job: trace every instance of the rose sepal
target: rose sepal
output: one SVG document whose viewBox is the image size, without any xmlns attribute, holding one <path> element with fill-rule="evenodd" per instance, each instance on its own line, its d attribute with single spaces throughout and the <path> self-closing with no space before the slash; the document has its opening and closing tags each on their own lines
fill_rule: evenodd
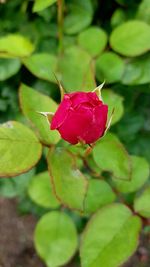
<svg viewBox="0 0 150 267">
<path fill-rule="evenodd" d="M 101 91 L 105 83 L 105 80 L 104 82 L 94 89 L 92 92 L 95 92 L 97 96 L 98 96 L 101 101 L 102 101 Z"/>
<path fill-rule="evenodd" d="M 46 117 L 48 124 L 50 124 L 53 118 L 54 114 L 53 112 L 42 112 L 36 111 L 37 113 L 45 117 Z"/>
</svg>

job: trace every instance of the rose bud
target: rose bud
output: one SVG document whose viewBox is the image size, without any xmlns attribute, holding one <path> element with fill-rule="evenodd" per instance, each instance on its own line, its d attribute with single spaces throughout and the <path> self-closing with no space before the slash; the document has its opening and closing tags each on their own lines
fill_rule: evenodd
<svg viewBox="0 0 150 267">
<path fill-rule="evenodd" d="M 105 134 L 110 127 L 111 123 L 113 117 L 114 109 L 113 109 L 110 117 L 107 123 L 108 106 L 103 103 L 101 96 L 101 90 L 104 84 L 103 83 L 97 87 L 91 92 L 76 92 L 68 94 L 64 94 L 64 90 L 62 86 L 55 76 L 59 86 L 61 95 L 61 102 L 58 108 L 55 113 L 49 112 L 36 112 L 46 117 L 49 124 L 51 130 L 58 130 L 62 138 L 72 144 L 77 144 L 78 142 L 84 144 L 90 144 L 94 143 L 101 137 Z"/>
<path fill-rule="evenodd" d="M 72 144 L 76 144 L 79 142 L 86 144 L 90 144 L 96 142 L 99 138 L 103 136 L 106 129 L 107 118 L 108 110 L 108 106 L 103 103 L 101 98 L 99 98 L 98 93 L 100 91 L 96 90 L 97 88 L 101 89 L 102 86 L 95 88 L 94 92 L 77 92 L 66 94 L 64 94 L 62 101 L 59 106 L 51 121 L 50 128 L 52 130 L 58 130 L 62 138 Z"/>
</svg>

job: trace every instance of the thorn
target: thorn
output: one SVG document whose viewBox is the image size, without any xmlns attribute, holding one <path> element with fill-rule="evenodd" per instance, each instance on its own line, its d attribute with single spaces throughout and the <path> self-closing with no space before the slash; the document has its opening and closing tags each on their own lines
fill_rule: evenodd
<svg viewBox="0 0 150 267">
<path fill-rule="evenodd" d="M 62 101 L 64 96 L 64 92 L 65 92 L 63 87 L 57 77 L 55 73 L 53 73 L 58 85 L 60 90 L 61 100 Z"/>
<path fill-rule="evenodd" d="M 102 100 L 101 91 L 101 90 L 103 87 L 105 83 L 105 80 L 104 82 L 94 89 L 92 92 L 95 92 L 99 98 L 101 100 Z"/>
<path fill-rule="evenodd" d="M 109 129 L 111 125 L 112 120 L 115 110 L 115 108 L 113 108 L 113 109 L 110 116 L 107 126 L 104 132 L 104 136 L 106 134 Z"/>
<path fill-rule="evenodd" d="M 48 124 L 50 124 L 54 115 L 54 113 L 52 112 L 42 112 L 36 111 L 37 113 L 45 117 L 46 117 L 46 118 L 48 122 Z"/>
</svg>

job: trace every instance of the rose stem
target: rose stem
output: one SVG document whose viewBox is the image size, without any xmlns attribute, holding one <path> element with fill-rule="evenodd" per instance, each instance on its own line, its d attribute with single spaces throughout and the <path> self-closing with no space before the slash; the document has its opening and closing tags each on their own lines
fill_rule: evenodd
<svg viewBox="0 0 150 267">
<path fill-rule="evenodd" d="M 57 16 L 58 22 L 58 31 L 59 47 L 59 54 L 62 54 L 63 50 L 63 19 L 64 21 L 63 17 L 64 13 L 63 15 L 64 7 L 64 0 L 59 0 L 57 1 L 58 7 L 58 18 Z"/>
</svg>

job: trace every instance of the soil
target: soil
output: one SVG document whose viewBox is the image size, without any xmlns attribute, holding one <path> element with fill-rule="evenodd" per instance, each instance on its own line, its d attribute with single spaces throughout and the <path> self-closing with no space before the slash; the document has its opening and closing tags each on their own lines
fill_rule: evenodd
<svg viewBox="0 0 150 267">
<path fill-rule="evenodd" d="M 33 233 L 35 225 L 37 221 L 33 215 L 29 215 L 19 216 L 17 213 L 17 201 L 14 199 L 8 199 L 0 198 L 0 267 L 46 267 L 44 264 L 39 258 L 36 253 L 33 244 Z M 131 257 L 131 259 L 124 265 L 121 267 L 150 267 L 150 236 L 143 236 L 141 239 L 140 245 L 135 255 Z M 74 263 L 70 263 L 64 267 L 78 267 Z"/>
<path fill-rule="evenodd" d="M 2 198 L 0 198 L 0 267 L 38 267 L 45 267 L 44 265 L 37 256 L 33 247 L 33 239 L 32 241 L 33 231 L 36 223 L 36 219 L 31 215 L 21 216 L 19 217 L 16 211 L 16 207 L 17 203 L 15 199 L 11 200 Z"/>
</svg>

